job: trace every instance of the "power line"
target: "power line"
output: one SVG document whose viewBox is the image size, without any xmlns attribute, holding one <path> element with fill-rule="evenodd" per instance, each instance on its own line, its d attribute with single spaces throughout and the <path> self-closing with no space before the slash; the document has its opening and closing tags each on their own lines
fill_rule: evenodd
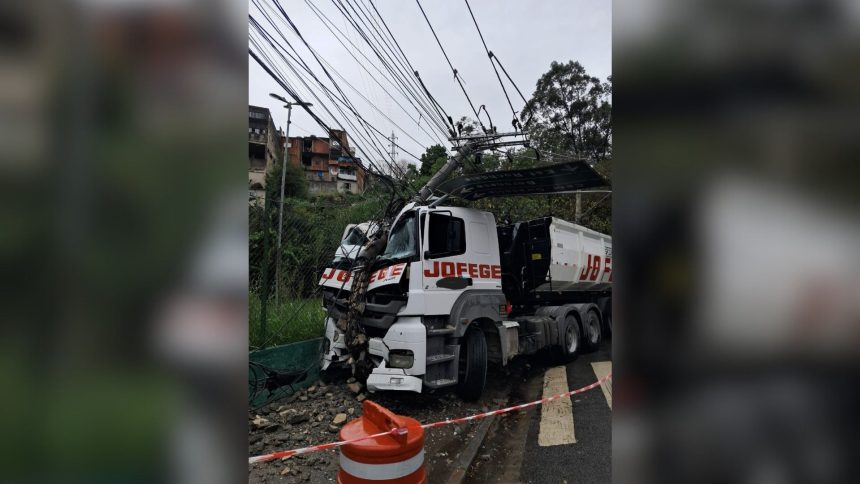
<svg viewBox="0 0 860 484">
<path fill-rule="evenodd" d="M 382 34 L 378 27 L 378 23 L 372 21 L 371 17 L 365 10 L 360 2 L 353 2 L 349 0 L 336 0 L 342 6 L 344 1 L 355 15 L 356 19 L 361 22 L 364 27 L 369 27 L 367 31 L 369 37 L 374 39 L 380 47 L 380 51 L 385 54 L 387 58 L 410 87 L 412 93 L 417 93 L 423 102 L 428 100 L 421 97 L 421 91 L 416 89 L 415 81 L 411 77 L 411 71 L 397 54 L 388 38 Z"/>
<path fill-rule="evenodd" d="M 281 6 L 279 1 L 274 0 L 274 3 L 280 11 L 289 24 L 293 31 L 299 38 L 305 46 L 312 54 L 326 76 L 338 92 L 343 100 L 347 103 L 348 107 L 355 113 L 355 110 L 348 98 L 342 91 L 316 53 L 310 46 L 292 20 L 286 12 Z M 318 83 L 322 86 L 323 84 L 317 79 Z M 305 66 L 309 70 L 308 66 L 303 62 L 302 62 Z M 312 73 L 312 77 L 317 78 Z"/>
<path fill-rule="evenodd" d="M 389 89 L 385 88 L 379 81 L 376 76 L 367 69 L 366 65 L 370 65 L 379 73 L 379 77 L 383 78 L 398 92 L 403 96 L 416 111 L 420 115 L 423 111 L 418 108 L 412 100 L 412 97 L 404 91 L 403 87 L 380 70 L 378 66 L 369 59 L 360 48 L 348 38 L 344 39 L 351 45 L 352 49 L 348 48 L 343 42 L 338 34 L 328 25 L 332 23 L 331 19 L 309 0 L 304 1 L 310 7 L 312 11 L 331 34 L 344 48 L 347 52 L 356 62 L 363 71 L 367 73 L 370 77 L 407 116 L 418 124 L 419 129 L 420 129 L 430 136 L 430 133 L 423 129 L 418 122 L 409 113 L 403 105 L 394 98 Z M 446 133 L 444 125 L 441 125 L 431 122 L 430 126 L 444 135 Z M 363 57 L 366 62 L 360 61 L 353 52 L 353 50 Z M 349 18 L 345 17 L 348 22 L 352 25 Z"/>
<path fill-rule="evenodd" d="M 366 96 L 374 101 L 368 103 L 373 107 L 378 109 L 384 105 L 376 87 L 369 80 L 363 69 L 358 71 L 362 88 L 368 95 Z M 343 32 L 352 42 L 356 41 L 355 34 L 349 27 L 348 23 L 345 19 L 341 19 L 342 28 L 337 30 Z M 353 86 L 343 76 L 339 74 L 335 68 L 329 64 L 329 67 L 349 86 Z M 392 112 L 392 106 L 389 100 L 385 98 L 385 112 Z M 420 125 L 416 137 L 421 135 Z M 361 94 L 357 89 L 353 88 L 360 96 Z M 360 83 L 356 80 L 356 84 Z M 419 112 L 419 117 L 422 115 Z M 413 117 L 407 116 L 411 119 Z M 431 140 L 434 138 L 430 136 Z"/>
<path fill-rule="evenodd" d="M 442 108 L 432 95 L 430 95 L 429 91 L 421 79 L 418 71 L 415 71 L 414 73 L 417 80 L 423 89 L 434 104 L 434 106 L 441 110 Z M 457 134 L 456 131 L 456 127 L 453 120 L 449 115 L 445 114 L 450 124 L 449 132 L 452 138 L 456 138 Z M 441 111 L 444 113 L 444 110 Z"/>
<path fill-rule="evenodd" d="M 337 121 L 337 118 L 328 108 L 310 87 L 304 79 L 295 69 L 291 63 L 287 62 L 283 55 L 282 51 L 277 49 L 274 44 L 274 40 L 268 32 L 263 29 L 256 20 L 252 18 L 252 24 L 260 33 L 273 49 L 275 49 L 285 62 L 285 64 L 294 74 L 308 90 L 312 96 L 316 99 L 319 105 L 323 107 L 334 122 L 343 128 L 343 124 Z M 352 129 L 354 136 L 371 146 L 375 147 L 373 143 L 368 141 L 361 136 L 361 134 L 345 113 L 335 104 L 334 106 L 347 121 Z M 304 64 L 305 69 L 309 67 L 301 59 L 297 59 L 299 64 Z M 334 102 L 331 94 L 325 92 L 330 101 Z M 285 42 L 292 47 L 288 40 L 281 35 Z M 315 79 L 318 84 L 322 85 L 321 81 Z M 274 65 L 274 61 L 270 59 L 270 63 Z M 267 18 L 271 24 L 272 22 L 271 18 Z M 278 72 L 285 78 L 285 74 Z"/>
<path fill-rule="evenodd" d="M 267 74 L 280 85 L 282 89 L 294 99 L 297 103 L 301 103 L 301 101 L 297 94 L 290 85 L 285 82 L 279 75 L 277 75 L 269 65 L 261 59 L 259 55 L 249 48 L 249 54 Z M 327 133 L 333 134 L 331 128 L 317 115 L 310 108 L 303 104 L 299 104 Z M 350 156 L 355 163 L 365 169 L 360 161 Z M 373 165 L 372 161 L 368 160 L 371 165 Z M 374 168 L 378 170 L 378 166 Z"/>
<path fill-rule="evenodd" d="M 525 104 L 528 104 L 528 102 L 517 85 L 513 80 L 506 70 L 501 62 L 495 54 L 493 54 L 492 58 L 498 65 L 509 81 L 513 86 Z M 529 125 L 531 121 L 532 117 L 528 117 L 530 118 L 523 123 L 524 127 Z"/>
<path fill-rule="evenodd" d="M 424 95 L 426 99 L 435 110 L 444 125 L 447 115 L 444 111 L 432 97 L 429 91 L 420 87 L 412 75 L 418 73 L 414 68 L 397 41 L 386 26 L 386 33 L 387 31 L 394 45 L 393 47 L 387 36 L 382 31 L 380 24 L 376 21 L 376 17 L 372 16 L 369 9 L 365 8 L 361 0 L 355 0 L 356 4 L 367 19 L 372 28 L 383 41 L 390 51 L 392 56 L 403 69 L 403 76 L 410 81 L 410 83 L 420 95 Z M 376 15 L 380 20 L 384 21 L 380 15 Z M 345 0 L 350 4 L 352 0 Z"/>
<path fill-rule="evenodd" d="M 260 66 L 297 102 L 301 101 L 294 89 L 284 81 L 283 74 L 277 76 L 272 68 L 261 60 L 258 55 L 249 49 L 249 53 Z M 306 105 L 300 106 L 328 133 L 330 137 L 334 137 L 342 146 L 346 145 L 342 139 L 317 115 Z M 366 157 L 368 163 L 377 173 L 392 189 L 393 193 L 397 193 L 397 189 L 394 184 L 374 162 L 368 157 Z M 340 124 L 337 119 L 333 114 L 317 95 L 306 85 L 310 92 L 335 123 Z M 362 162 L 354 157 L 349 151 L 345 152 L 355 164 L 370 173 L 371 171 L 363 166 Z M 251 21 L 257 28 L 261 28 L 256 20 L 251 17 Z M 252 37 L 251 42 L 260 49 L 260 47 Z M 360 146 L 357 149 L 364 151 Z"/>
<path fill-rule="evenodd" d="M 303 127 L 298 125 L 294 122 L 290 122 L 293 127 L 298 129 L 308 134 L 313 136 L 314 134 L 310 131 Z"/>
<path fill-rule="evenodd" d="M 327 61 L 321 56 L 320 56 L 328 67 L 349 87 L 364 100 L 368 103 L 368 105 L 376 111 L 387 120 L 395 127 L 403 133 L 414 142 L 424 149 L 427 149 L 422 143 L 413 137 L 405 130 L 396 123 L 389 117 L 370 100 L 357 89 Z"/>
<path fill-rule="evenodd" d="M 580 219 L 589 213 L 596 208 L 605 200 L 610 197 L 612 193 L 610 192 L 609 192 L 600 199 L 593 204 L 589 209 L 579 215 Z M 583 192 L 581 193 L 585 193 L 587 192 Z"/>
<path fill-rule="evenodd" d="M 395 90 L 399 91 L 419 114 L 420 117 L 421 112 L 412 102 L 411 98 L 403 92 L 401 87 L 392 82 L 390 78 L 384 75 L 374 63 L 367 58 L 364 54 L 350 39 L 346 39 L 350 44 L 367 62 L 361 62 L 355 55 L 352 50 L 346 46 L 328 24 L 332 21 L 315 6 L 306 0 L 306 2 L 316 16 L 320 19 L 323 24 L 332 34 L 362 69 L 403 112 L 417 125 L 419 129 L 432 138 L 433 135 L 421 127 L 419 122 L 411 116 L 404 106 L 392 95 L 390 90 L 385 88 L 373 74 L 367 68 L 364 64 L 370 64 Z M 440 129 L 438 125 L 430 124 L 431 128 Z M 437 138 L 435 141 L 438 141 L 438 134 L 436 134 Z"/>
<path fill-rule="evenodd" d="M 484 48 L 487 54 L 496 76 L 502 88 L 503 92 L 512 112 L 513 118 L 512 124 L 515 130 L 517 129 L 518 125 L 517 113 L 513 106 L 504 84 L 493 60 L 493 54 L 488 48 L 479 26 L 477 22 L 468 0 L 465 0 L 465 2 Z"/>
<path fill-rule="evenodd" d="M 450 117 L 423 85 L 419 88 L 416 78 L 418 78 L 418 71 L 414 68 L 395 37 L 391 32 L 378 10 L 374 7 L 377 16 L 373 17 L 370 13 L 370 9 L 366 8 L 361 0 L 356 0 L 356 4 L 367 19 L 372 28 L 385 43 L 392 55 L 392 57 L 398 61 L 405 71 L 404 77 L 410 80 L 420 93 L 424 94 L 427 99 L 436 110 L 443 123 Z M 397 53 L 394 48 L 386 35 L 382 33 L 380 25 L 376 20 L 377 17 L 384 23 L 386 31 L 397 48 Z M 411 76 L 414 72 L 415 78 Z M 351 0 L 346 0 L 348 4 Z M 400 56 L 396 55 L 399 51 Z"/>
<path fill-rule="evenodd" d="M 387 164 L 391 173 L 399 171 L 404 178 L 405 174 L 395 165 L 393 166 L 386 161 L 380 144 L 367 130 L 367 126 L 384 137 L 383 133 L 363 118 L 348 99 L 338 99 L 336 94 L 332 93 L 316 76 L 307 64 L 302 59 L 295 57 L 281 46 L 279 51 L 274 44 L 278 42 L 252 17 L 252 26 L 262 35 L 272 48 L 278 51 L 285 63 L 308 89 L 314 97 L 333 119 L 336 119 L 334 115 L 311 89 L 303 77 L 284 56 L 284 52 L 297 64 L 304 68 L 308 73 L 324 91 L 327 96 L 332 102 L 336 100 L 346 106 L 362 124 L 360 124 L 365 131 L 367 137 L 362 136 L 360 132 L 351 121 L 349 117 L 335 104 L 336 108 L 351 126 L 354 136 L 367 145 L 375 149 L 383 163 Z M 277 29 L 273 21 L 255 0 L 256 5 L 264 15 L 272 26 Z M 290 48 L 298 55 L 291 43 L 278 31 L 281 36 Z M 313 50 L 310 46 L 306 44 L 308 50 Z M 340 89 L 341 97 L 346 98 Z M 333 79 L 329 76 L 330 80 L 334 83 Z M 362 150 L 359 144 L 358 149 Z M 410 153 L 414 158 L 419 159 Z"/>
<path fill-rule="evenodd" d="M 381 14 L 376 7 L 372 0 L 368 0 L 368 2 L 371 6 L 400 53 L 415 76 L 420 83 L 425 93 L 434 105 L 440 111 L 444 122 L 445 118 L 449 121 L 451 128 L 454 128 L 454 124 L 452 119 L 430 93 L 424 84 L 420 81 L 420 77 L 418 71 L 412 65 L 396 38 L 391 31 Z"/>
<path fill-rule="evenodd" d="M 412 96 L 415 101 L 424 111 L 425 115 L 435 119 L 435 117 L 420 93 L 416 94 L 414 88 L 409 82 L 409 76 L 404 76 L 402 72 L 398 69 L 396 62 L 392 67 L 392 58 L 385 50 L 380 48 L 373 42 L 368 34 L 349 13 L 346 8 L 340 0 L 332 0 L 333 4 L 349 21 L 371 49 L 383 66 L 402 87 Z M 442 130 L 444 133 L 444 122 Z"/>
<path fill-rule="evenodd" d="M 367 126 L 369 126 L 381 134 L 381 132 L 368 124 L 364 118 L 358 115 L 357 111 L 347 97 L 340 88 L 318 56 L 305 39 L 290 17 L 282 7 L 278 0 L 273 0 L 274 4 L 286 20 L 293 31 L 312 54 L 326 76 L 338 92 L 348 109 L 353 112 L 360 121 L 359 125 L 364 129 L 368 139 L 371 139 L 371 146 L 376 149 L 384 162 L 385 158 L 379 144 L 367 130 Z M 303 60 L 298 59 L 301 63 L 320 86 L 325 87 L 323 83 L 315 76 L 307 65 Z M 327 96 L 333 101 L 333 95 L 326 89 Z M 285 42 L 298 54 L 286 38 Z M 341 114 L 349 121 L 349 118 L 341 110 Z M 393 173 L 395 168 L 390 167 Z M 355 130 L 354 135 L 359 133 Z M 288 67 L 293 68 L 288 63 Z M 338 106 L 334 106 L 339 110 Z M 401 173 L 404 177 L 406 175 Z M 299 74 L 294 70 L 297 75 Z"/>
<path fill-rule="evenodd" d="M 419 141 L 414 138 L 406 131 L 392 120 L 380 110 L 368 99 L 339 73 L 332 67 L 330 63 L 320 56 L 321 60 L 332 69 L 332 71 L 361 97 L 373 108 L 389 121 L 389 122 L 422 148 L 427 149 Z M 334 97 L 339 102 L 343 104 L 358 118 L 365 123 L 372 129 L 379 134 L 384 136 L 382 132 L 370 123 L 362 116 L 347 102 L 339 98 L 327 88 L 324 84 L 320 84 L 321 87 Z M 286 55 L 308 72 L 308 75 L 313 77 L 313 73 L 304 65 L 302 65 L 302 61 L 293 55 L 285 51 Z M 399 145 L 396 146 L 414 158 L 420 161 L 418 157 Z"/>
<path fill-rule="evenodd" d="M 416 0 L 416 2 L 436 41 L 446 60 L 454 75 L 454 77 L 465 96 L 476 118 L 484 133 L 488 132 L 481 121 L 477 111 L 468 94 L 458 73 L 457 69 L 455 69 L 447 53 L 441 43 L 426 13 L 420 3 L 420 0 Z"/>
</svg>

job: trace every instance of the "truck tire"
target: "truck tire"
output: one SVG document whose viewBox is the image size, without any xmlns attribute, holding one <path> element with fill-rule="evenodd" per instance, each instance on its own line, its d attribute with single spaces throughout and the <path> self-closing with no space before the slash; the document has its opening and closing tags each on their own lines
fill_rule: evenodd
<svg viewBox="0 0 860 484">
<path fill-rule="evenodd" d="M 577 319 L 572 313 L 565 317 L 562 327 L 559 328 L 560 334 L 560 344 L 554 348 L 555 358 L 559 363 L 566 363 L 574 360 L 578 356 L 581 346 L 581 333 Z"/>
<path fill-rule="evenodd" d="M 487 361 L 487 348 L 486 339 L 483 332 L 478 327 L 471 327 L 465 334 L 460 350 L 459 370 L 457 392 L 465 401 L 474 401 L 479 399 L 486 383 Z"/>
<path fill-rule="evenodd" d="M 585 346 L 590 350 L 596 350 L 602 341 L 602 324 L 599 314 L 593 308 L 586 313 L 583 323 L 583 329 L 582 333 L 584 337 Z"/>
<path fill-rule="evenodd" d="M 602 315 L 603 325 L 602 324 L 603 338 L 610 338 L 612 335 L 612 301 L 611 297 L 598 299 L 596 303 Z"/>
</svg>

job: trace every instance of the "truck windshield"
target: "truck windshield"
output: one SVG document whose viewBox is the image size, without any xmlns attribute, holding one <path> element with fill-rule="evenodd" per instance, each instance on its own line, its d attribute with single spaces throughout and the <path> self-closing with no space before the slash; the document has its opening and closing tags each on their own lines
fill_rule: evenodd
<svg viewBox="0 0 860 484">
<path fill-rule="evenodd" d="M 417 255 L 417 236 L 415 211 L 404 214 L 398 221 L 392 230 L 385 250 L 381 257 L 382 259 L 393 260 L 407 259 Z"/>
<path fill-rule="evenodd" d="M 343 241 L 343 245 L 364 245 L 368 240 L 364 233 L 356 226 L 351 229 L 348 234 Z"/>
</svg>

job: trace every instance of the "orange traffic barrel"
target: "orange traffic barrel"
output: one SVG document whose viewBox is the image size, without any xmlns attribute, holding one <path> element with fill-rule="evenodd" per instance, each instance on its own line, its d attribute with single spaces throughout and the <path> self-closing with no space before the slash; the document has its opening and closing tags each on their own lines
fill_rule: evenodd
<svg viewBox="0 0 860 484">
<path fill-rule="evenodd" d="M 347 444 L 340 447 L 340 468 L 337 475 L 338 484 L 362 484 L 366 483 L 385 484 L 425 484 L 427 477 L 424 461 L 424 431 L 417 420 L 409 417 L 397 415 L 385 408 L 369 400 L 364 400 L 363 405 L 363 415 L 345 425 L 340 432 L 340 439 L 346 441 L 361 438 L 395 429 L 406 429 L 406 432 L 390 434 Z"/>
</svg>

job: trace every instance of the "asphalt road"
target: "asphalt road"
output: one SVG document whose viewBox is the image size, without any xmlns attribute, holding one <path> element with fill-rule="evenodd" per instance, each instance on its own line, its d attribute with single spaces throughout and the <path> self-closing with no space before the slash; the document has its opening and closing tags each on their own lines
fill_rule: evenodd
<svg viewBox="0 0 860 484">
<path fill-rule="evenodd" d="M 487 435 L 477 457 L 468 472 L 465 481 L 469 483 L 607 483 L 611 481 L 611 410 L 606 395 L 599 388 L 574 396 L 568 409 L 562 409 L 560 414 L 540 407 L 501 418 Z M 539 399 L 551 378 L 566 375 L 568 389 L 580 388 L 594 382 L 598 378 L 592 365 L 595 362 L 611 362 L 611 340 L 606 340 L 597 351 L 580 355 L 576 360 L 565 365 L 565 372 L 556 371 L 547 376 L 547 371 L 558 365 L 545 358 L 533 357 L 523 366 L 516 385 L 512 387 L 509 403 L 517 403 Z M 559 422 L 559 418 L 572 418 L 575 442 L 553 445 L 539 445 L 542 424 L 545 433 L 558 432 L 558 427 L 570 428 L 569 422 Z M 568 442 L 574 439 L 573 435 L 557 436 L 559 441 Z M 542 441 L 546 444 L 549 439 L 545 435 Z"/>
</svg>

